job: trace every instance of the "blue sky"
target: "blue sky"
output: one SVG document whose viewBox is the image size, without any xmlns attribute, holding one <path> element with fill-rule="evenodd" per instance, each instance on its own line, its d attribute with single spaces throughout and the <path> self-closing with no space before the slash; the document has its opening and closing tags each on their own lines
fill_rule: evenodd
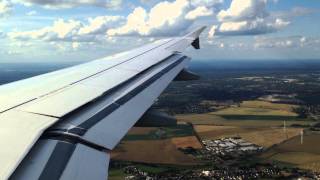
<svg viewBox="0 0 320 180">
<path fill-rule="evenodd" d="M 320 59 L 320 7 L 320 0 L 181 0 L 170 0 L 166 1 L 148 0 L 84 0 L 80 1 L 74 0 L 0 0 L 0 62 L 54 62 L 87 61 L 102 57 L 133 48 L 161 38 L 181 35 L 199 26 L 207 26 L 206 30 L 201 37 L 203 47 L 200 51 L 188 50 L 187 54 L 198 60 L 226 59 L 224 60 L 245 59 L 259 60 L 264 59 Z"/>
</svg>

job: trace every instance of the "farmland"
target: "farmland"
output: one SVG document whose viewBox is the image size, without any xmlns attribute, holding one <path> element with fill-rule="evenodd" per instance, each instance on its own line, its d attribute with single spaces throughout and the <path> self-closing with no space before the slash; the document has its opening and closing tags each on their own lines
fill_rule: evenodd
<svg viewBox="0 0 320 180">
<path fill-rule="evenodd" d="M 309 169 L 320 172 L 320 147 L 319 142 L 320 134 L 312 132 L 309 132 L 303 136 L 303 143 L 301 143 L 300 136 L 297 136 L 269 149 L 269 150 L 262 154 L 261 157 L 264 161 L 275 161 L 281 163 L 285 163 L 302 168 Z"/>
<path fill-rule="evenodd" d="M 273 148 L 280 144 L 284 147 L 283 142 L 289 142 L 290 139 L 298 137 L 303 128 L 289 127 L 294 124 L 307 125 L 314 123 L 309 119 L 298 118 L 293 109 L 296 105 L 282 104 L 277 104 L 255 100 L 253 101 L 245 101 L 235 106 L 221 108 L 217 111 L 200 114 L 185 114 L 175 115 L 179 123 L 177 127 L 150 128 L 134 127 L 112 153 L 112 159 L 119 161 L 127 161 L 132 162 L 184 166 L 191 166 L 204 164 L 200 160 L 179 150 L 185 148 L 201 149 L 202 145 L 195 136 L 195 132 L 201 139 L 218 139 L 226 137 L 240 137 L 245 140 L 254 144 L 267 148 Z M 289 153 L 278 153 L 275 149 L 267 153 L 270 157 L 266 158 L 267 155 L 264 155 L 264 160 L 268 159 L 285 161 L 287 159 L 294 159 L 295 154 Z M 307 167 L 309 164 L 304 162 L 303 166 Z M 284 121 L 286 121 L 286 127 L 284 130 Z M 194 125 L 184 124 L 187 122 Z M 301 153 L 309 153 L 302 151 Z"/>
<path fill-rule="evenodd" d="M 112 153 L 112 157 L 114 160 L 118 160 L 147 163 L 164 164 L 190 165 L 194 165 L 200 162 L 193 157 L 185 154 L 178 150 L 179 145 L 175 140 L 169 139 L 163 140 L 151 140 L 125 141 L 120 144 Z M 189 144 L 186 146 L 193 146 L 198 147 L 200 143 L 194 142 L 192 138 L 188 139 L 187 137 L 184 142 L 178 142 L 185 145 L 187 143 Z"/>
<path fill-rule="evenodd" d="M 193 157 L 185 154 L 177 149 L 179 148 L 192 147 L 196 149 L 202 148 L 201 144 L 193 134 L 192 126 L 183 124 L 176 127 L 160 128 L 148 128 L 134 127 L 112 153 L 112 159 L 118 160 L 149 163 L 164 164 L 169 164 L 192 165 L 201 163 Z"/>
<path fill-rule="evenodd" d="M 235 162 L 238 167 L 263 163 L 262 167 L 268 167 L 264 163 L 286 167 L 290 168 L 294 167 L 319 171 L 319 151 L 320 145 L 316 143 L 316 139 L 310 130 L 317 122 L 316 118 L 319 111 L 319 85 L 317 77 L 305 71 L 278 71 L 274 72 L 264 71 L 222 71 L 216 72 L 209 70 L 200 72 L 204 78 L 198 81 L 188 82 L 175 82 L 163 93 L 153 107 L 175 116 L 179 123 L 178 127 L 162 128 L 133 128 L 112 154 L 113 160 L 135 162 L 137 166 L 144 162 L 143 168 L 152 171 L 167 171 L 168 167 L 172 167 L 185 169 L 192 168 L 199 164 L 201 168 L 219 168 L 223 163 L 207 165 L 204 161 L 180 150 L 190 148 L 201 149 L 201 143 L 197 139 L 219 139 L 227 137 L 240 137 L 244 140 L 265 148 L 262 153 L 250 157 L 246 157 L 244 161 Z M 299 146 L 301 130 L 305 132 L 304 147 Z M 285 82 L 288 78 L 297 80 L 293 82 Z M 190 127 L 187 123 L 192 123 Z"/>
<path fill-rule="evenodd" d="M 270 127 L 283 126 L 284 121 L 286 121 L 286 125 L 289 126 L 295 124 L 308 125 L 313 122 L 309 119 L 298 118 L 298 116 L 294 111 L 293 113 L 293 108 L 296 108 L 296 105 L 284 104 L 278 104 L 262 101 L 252 100 L 254 101 L 245 101 L 236 105 L 229 107 L 221 108 L 220 110 L 212 112 L 200 114 L 180 114 L 175 117 L 180 121 L 188 122 L 199 125 L 217 125 L 230 126 L 253 127 Z"/>
</svg>

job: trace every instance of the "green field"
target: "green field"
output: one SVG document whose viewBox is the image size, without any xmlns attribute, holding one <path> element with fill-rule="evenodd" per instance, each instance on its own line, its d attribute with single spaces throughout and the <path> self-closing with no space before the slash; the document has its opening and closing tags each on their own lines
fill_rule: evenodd
<svg viewBox="0 0 320 180">
<path fill-rule="evenodd" d="M 289 146 L 291 138 L 297 141 L 296 137 L 300 134 L 302 128 L 290 127 L 292 125 L 303 125 L 308 126 L 315 122 L 309 119 L 298 118 L 297 114 L 292 110 L 298 106 L 285 104 L 273 104 L 268 102 L 258 101 L 246 101 L 237 106 L 226 107 L 214 112 L 199 114 L 185 114 L 175 115 L 179 123 L 176 127 L 154 128 L 135 128 L 125 136 L 122 143 L 118 146 L 117 151 L 113 157 L 118 160 L 145 163 L 155 163 L 155 166 L 149 165 L 139 165 L 139 168 L 147 172 L 154 173 L 159 173 L 174 170 L 158 164 L 171 164 L 177 166 L 185 165 L 185 170 L 195 165 L 200 165 L 203 163 L 191 156 L 184 154 L 178 150 L 177 145 L 194 143 L 194 141 L 188 140 L 179 140 L 182 142 L 176 142 L 172 139 L 176 137 L 190 137 L 195 136 L 195 130 L 199 137 L 205 139 L 213 139 L 234 136 L 239 136 L 248 141 L 266 148 L 272 149 L 258 158 L 261 162 L 270 161 L 278 164 L 287 165 L 316 170 L 320 167 L 320 155 L 308 151 L 313 148 L 320 153 L 320 149 L 313 147 L 318 145 L 314 137 L 312 145 L 307 145 L 305 150 L 301 149 L 292 153 L 292 149 L 295 149 L 299 146 L 293 145 Z M 111 179 L 123 177 L 123 172 L 117 170 L 111 172 Z M 284 120 L 286 123 L 286 131 L 283 130 Z M 193 123 L 195 129 L 185 122 Z M 158 135 L 160 130 L 162 135 Z"/>
<path fill-rule="evenodd" d="M 309 119 L 298 118 L 296 113 L 291 110 L 298 106 L 286 104 L 275 104 L 267 102 L 261 101 L 245 101 L 238 106 L 234 106 L 226 108 L 213 112 L 201 114 L 186 114 L 176 115 L 176 117 L 179 121 L 188 122 L 198 125 L 220 125 L 231 126 L 254 127 L 268 127 L 283 126 L 285 120 L 287 126 L 294 124 L 306 125 L 310 125 L 313 121 Z"/>
<path fill-rule="evenodd" d="M 127 173 L 126 175 L 122 169 L 118 169 L 110 168 L 108 172 L 108 179 L 111 180 L 124 180 L 127 175 Z"/>
<path fill-rule="evenodd" d="M 206 167 L 206 165 L 192 166 L 173 165 L 161 165 L 149 164 L 145 164 L 135 163 L 134 166 L 139 169 L 150 174 L 168 173 L 171 172 L 178 172 L 191 170 L 193 169 L 203 167 L 201 166 Z M 126 175 L 123 169 L 112 169 L 112 167 L 109 171 L 109 179 L 112 180 L 121 180 L 125 179 Z"/>
<path fill-rule="evenodd" d="M 187 124 L 180 124 L 175 127 L 169 127 L 159 128 L 151 131 L 147 133 L 143 134 L 129 134 L 125 136 L 123 140 L 128 141 L 147 140 L 152 140 L 165 139 L 174 137 L 178 137 L 193 136 L 194 134 L 192 126 L 191 126 Z M 159 129 L 161 129 L 162 130 L 164 135 L 160 137 L 158 136 Z"/>
</svg>

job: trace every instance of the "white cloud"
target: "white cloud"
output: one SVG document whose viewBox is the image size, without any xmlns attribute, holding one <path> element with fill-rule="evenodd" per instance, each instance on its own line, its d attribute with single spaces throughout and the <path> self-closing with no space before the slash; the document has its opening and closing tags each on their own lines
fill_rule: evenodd
<svg viewBox="0 0 320 180">
<path fill-rule="evenodd" d="M 246 29 L 248 25 L 248 22 L 246 21 L 241 21 L 239 22 L 230 22 L 222 23 L 219 29 L 219 31 L 223 32 L 232 31 L 238 31 L 242 29 Z"/>
<path fill-rule="evenodd" d="M 187 30 L 199 17 L 212 15 L 217 4 L 221 4 L 222 0 L 208 0 L 204 1 L 182 0 L 175 0 L 173 1 L 163 1 L 156 4 L 148 10 L 141 7 L 135 8 L 127 17 L 117 16 L 100 16 L 87 19 L 83 21 L 72 19 L 58 19 L 53 21 L 52 25 L 37 29 L 25 31 L 15 30 L 7 34 L 8 38 L 13 42 L 26 42 L 26 41 L 41 45 L 48 44 L 52 47 L 56 48 L 61 51 L 66 50 L 78 50 L 82 47 L 87 46 L 92 42 L 96 45 L 106 43 L 110 44 L 115 42 L 119 43 L 116 36 L 126 36 L 126 39 L 130 39 L 130 35 L 149 36 L 148 38 L 141 38 L 141 41 L 148 41 L 156 36 L 175 36 Z M 45 7 L 50 3 L 50 8 L 54 7 L 51 1 L 42 2 Z M 40 3 L 40 1 L 32 1 L 31 5 Z M 142 42 L 134 41 L 130 41 L 136 43 L 140 44 Z M 29 15 L 37 13 L 30 11 Z M 82 3 L 90 1 L 85 0 L 80 2 Z M 197 4 L 200 6 L 195 6 Z"/>
<path fill-rule="evenodd" d="M 300 38 L 300 42 L 303 43 L 305 43 L 307 41 L 306 36 L 305 38 L 304 36 Z"/>
<path fill-rule="evenodd" d="M 208 37 L 211 38 L 213 38 L 218 27 L 214 25 L 210 28 L 210 29 L 208 33 Z"/>
<path fill-rule="evenodd" d="M 224 0 L 190 0 L 191 5 L 195 7 L 201 6 L 210 7 L 218 7 L 223 4 Z"/>
<path fill-rule="evenodd" d="M 97 41 L 100 39 L 105 38 L 105 34 L 108 28 L 112 27 L 113 24 L 122 18 L 119 16 L 99 16 L 94 18 L 88 18 L 87 23 L 83 23 L 79 21 L 71 19 L 72 20 L 67 20 L 59 19 L 53 22 L 52 26 L 48 26 L 40 29 L 28 31 L 16 31 L 8 33 L 8 35 L 11 39 L 22 40 L 31 40 L 54 41 L 79 41 L 90 42 Z"/>
<path fill-rule="evenodd" d="M 32 16 L 37 14 L 37 11 L 33 11 L 35 10 L 31 11 L 30 11 L 25 14 L 28 16 Z"/>
<path fill-rule="evenodd" d="M 254 35 L 270 33 L 275 32 L 289 25 L 291 23 L 281 18 L 275 18 L 270 16 L 266 9 L 267 0 L 232 0 L 230 7 L 226 10 L 222 10 L 217 14 L 217 18 L 220 22 L 220 24 L 212 26 L 209 36 L 211 39 L 215 35 L 231 35 L 229 36 L 236 35 Z"/>
<path fill-rule="evenodd" d="M 70 20 L 66 21 L 62 19 L 58 19 L 58 20 L 54 22 L 52 26 L 45 27 L 38 30 L 27 31 L 17 32 L 12 32 L 8 33 L 9 37 L 13 39 L 27 40 L 31 39 L 40 40 L 46 40 L 50 41 L 59 40 L 65 40 L 70 39 L 75 35 L 79 32 L 78 31 L 82 25 L 80 21 Z"/>
<path fill-rule="evenodd" d="M 283 19 L 277 18 L 274 24 L 274 27 L 278 29 L 283 28 L 289 25 L 291 23 L 288 21 L 284 21 Z"/>
<path fill-rule="evenodd" d="M 292 9 L 284 11 L 277 11 L 271 14 L 271 16 L 276 17 L 274 18 L 279 18 L 286 19 L 299 16 L 303 16 L 311 14 L 317 12 L 317 10 L 315 9 L 303 7 L 297 6 L 298 7 L 293 7 Z"/>
<path fill-rule="evenodd" d="M 6 0 L 1 0 L 0 3 L 0 18 L 3 17 L 7 16 L 11 11 L 12 9 L 12 3 L 10 1 Z"/>
<path fill-rule="evenodd" d="M 21 54 L 21 53 L 16 50 L 9 50 L 8 52 L 7 50 L 7 54 L 13 56 Z"/>
<path fill-rule="evenodd" d="M 76 34 L 79 28 L 80 26 L 81 28 L 81 23 L 78 21 L 73 20 L 65 21 L 61 19 L 57 20 L 59 21 L 54 22 L 53 27 L 51 29 L 52 32 L 56 33 L 57 37 L 61 39 L 63 39 L 70 35 Z"/>
<path fill-rule="evenodd" d="M 63 20 L 61 19 L 54 22 L 52 26 L 42 27 L 44 28 L 28 31 L 16 31 L 9 33 L 10 37 L 14 39 L 26 40 L 30 39 L 52 41 L 67 41 L 88 42 L 99 41 L 103 38 L 104 40 L 110 36 L 132 36 L 136 35 L 143 36 L 174 36 L 178 35 L 184 31 L 188 30 L 199 17 L 208 16 L 212 15 L 214 12 L 214 8 L 223 2 L 223 0 L 206 0 L 202 1 L 194 0 L 176 0 L 174 1 L 163 1 L 155 5 L 147 11 L 147 10 L 141 7 L 135 8 L 127 17 L 117 16 L 101 16 L 93 18 L 88 18 L 86 22 L 75 20 Z M 42 4 L 48 4 L 52 5 L 63 0 L 50 1 L 41 1 Z M 28 0 L 23 3 L 32 2 L 33 4 L 40 3 L 40 0 Z M 83 0 L 76 3 L 88 3 L 95 0 Z M 66 3 L 71 1 L 63 1 L 62 4 Z M 198 22 L 197 26 L 204 25 Z M 28 14 L 34 14 L 34 12 L 30 13 Z"/>
<path fill-rule="evenodd" d="M 25 35 L 26 38 L 28 36 L 34 39 L 54 40 L 64 40 L 70 38 L 71 38 L 75 35 L 76 35 L 79 29 L 82 25 L 80 21 L 70 20 L 66 21 L 62 19 L 59 19 L 52 24 L 54 25 L 50 27 L 46 27 L 39 30 L 23 32 L 19 33 L 19 32 L 11 34 L 14 36 L 18 37 L 22 35 L 22 39 Z"/>
<path fill-rule="evenodd" d="M 120 16 L 99 16 L 95 18 L 88 18 L 89 24 L 79 29 L 79 33 L 80 35 L 85 34 L 94 34 L 105 33 L 107 29 L 111 27 L 120 20 L 123 18 Z"/>
<path fill-rule="evenodd" d="M 193 20 L 199 17 L 205 16 L 209 16 L 213 14 L 213 11 L 204 6 L 200 6 L 195 9 L 187 13 L 185 17 L 186 19 Z"/>
<path fill-rule="evenodd" d="M 282 20 L 283 19 L 276 19 L 275 21 L 271 22 L 261 18 L 258 18 L 258 19 L 251 21 L 228 22 L 225 22 L 221 24 L 218 28 L 215 28 L 215 32 L 212 34 L 219 35 L 254 35 L 270 33 L 275 32 L 285 27 L 290 24 L 290 22 Z"/>
<path fill-rule="evenodd" d="M 107 31 L 107 36 L 130 36 L 134 35 L 147 36 L 168 36 L 177 35 L 183 31 L 187 29 L 200 17 L 213 15 L 215 10 L 223 3 L 223 0 L 175 0 L 173 1 L 164 1 L 160 2 L 153 7 L 148 11 L 142 7 L 138 7 L 134 9 L 132 13 L 127 16 L 125 24 Z"/>
<path fill-rule="evenodd" d="M 287 37 L 274 37 L 270 38 L 264 37 L 257 37 L 255 38 L 254 47 L 257 48 L 299 48 L 306 47 L 311 48 L 318 47 L 320 44 L 319 38 L 314 37 L 312 38 L 308 38 L 304 36 L 291 36 Z"/>
<path fill-rule="evenodd" d="M 231 4 L 229 9 L 220 11 L 217 16 L 220 21 L 242 21 L 252 19 L 260 18 L 264 18 L 267 14 L 266 10 L 265 9 L 267 1 L 268 0 L 233 0 Z"/>
<path fill-rule="evenodd" d="M 40 5 L 46 8 L 54 9 L 65 8 L 71 8 L 81 6 L 93 6 L 102 7 L 110 9 L 115 9 L 120 8 L 121 4 L 122 4 L 122 0 L 13 0 L 14 2 L 24 4 L 22 5 L 29 6 L 36 5 Z"/>
<path fill-rule="evenodd" d="M 181 28 L 181 26 L 185 27 L 185 21 L 184 16 L 189 6 L 189 0 L 177 0 L 173 2 L 164 1 L 159 3 L 152 8 L 147 12 L 144 8 L 140 7 L 135 8 L 133 12 L 128 15 L 127 19 L 126 24 L 117 28 L 111 29 L 107 31 L 107 34 L 111 36 L 122 35 L 132 35 L 136 34 L 144 36 L 150 36 L 156 32 L 161 33 L 172 33 L 172 29 L 177 29 Z"/>
<path fill-rule="evenodd" d="M 0 39 L 5 37 L 7 35 L 1 31 L 0 32 Z"/>
<path fill-rule="evenodd" d="M 78 42 L 74 42 L 72 43 L 72 47 L 75 51 L 76 50 L 80 47 L 80 43 Z"/>
</svg>

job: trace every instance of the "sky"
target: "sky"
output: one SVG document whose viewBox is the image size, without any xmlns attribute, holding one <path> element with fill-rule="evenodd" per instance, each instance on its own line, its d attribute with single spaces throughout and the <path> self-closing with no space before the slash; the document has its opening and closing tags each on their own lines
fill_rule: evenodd
<svg viewBox="0 0 320 180">
<path fill-rule="evenodd" d="M 320 0 L 169 0 L 165 1 L 151 0 L 0 0 L 0 62 L 79 62 L 92 60 L 141 46 L 161 38 L 180 36 L 200 26 L 208 26 L 201 36 L 201 43 L 202 49 L 197 51 L 188 48 L 186 53 L 194 59 L 206 61 L 211 60 L 297 60 L 320 59 Z"/>
</svg>

